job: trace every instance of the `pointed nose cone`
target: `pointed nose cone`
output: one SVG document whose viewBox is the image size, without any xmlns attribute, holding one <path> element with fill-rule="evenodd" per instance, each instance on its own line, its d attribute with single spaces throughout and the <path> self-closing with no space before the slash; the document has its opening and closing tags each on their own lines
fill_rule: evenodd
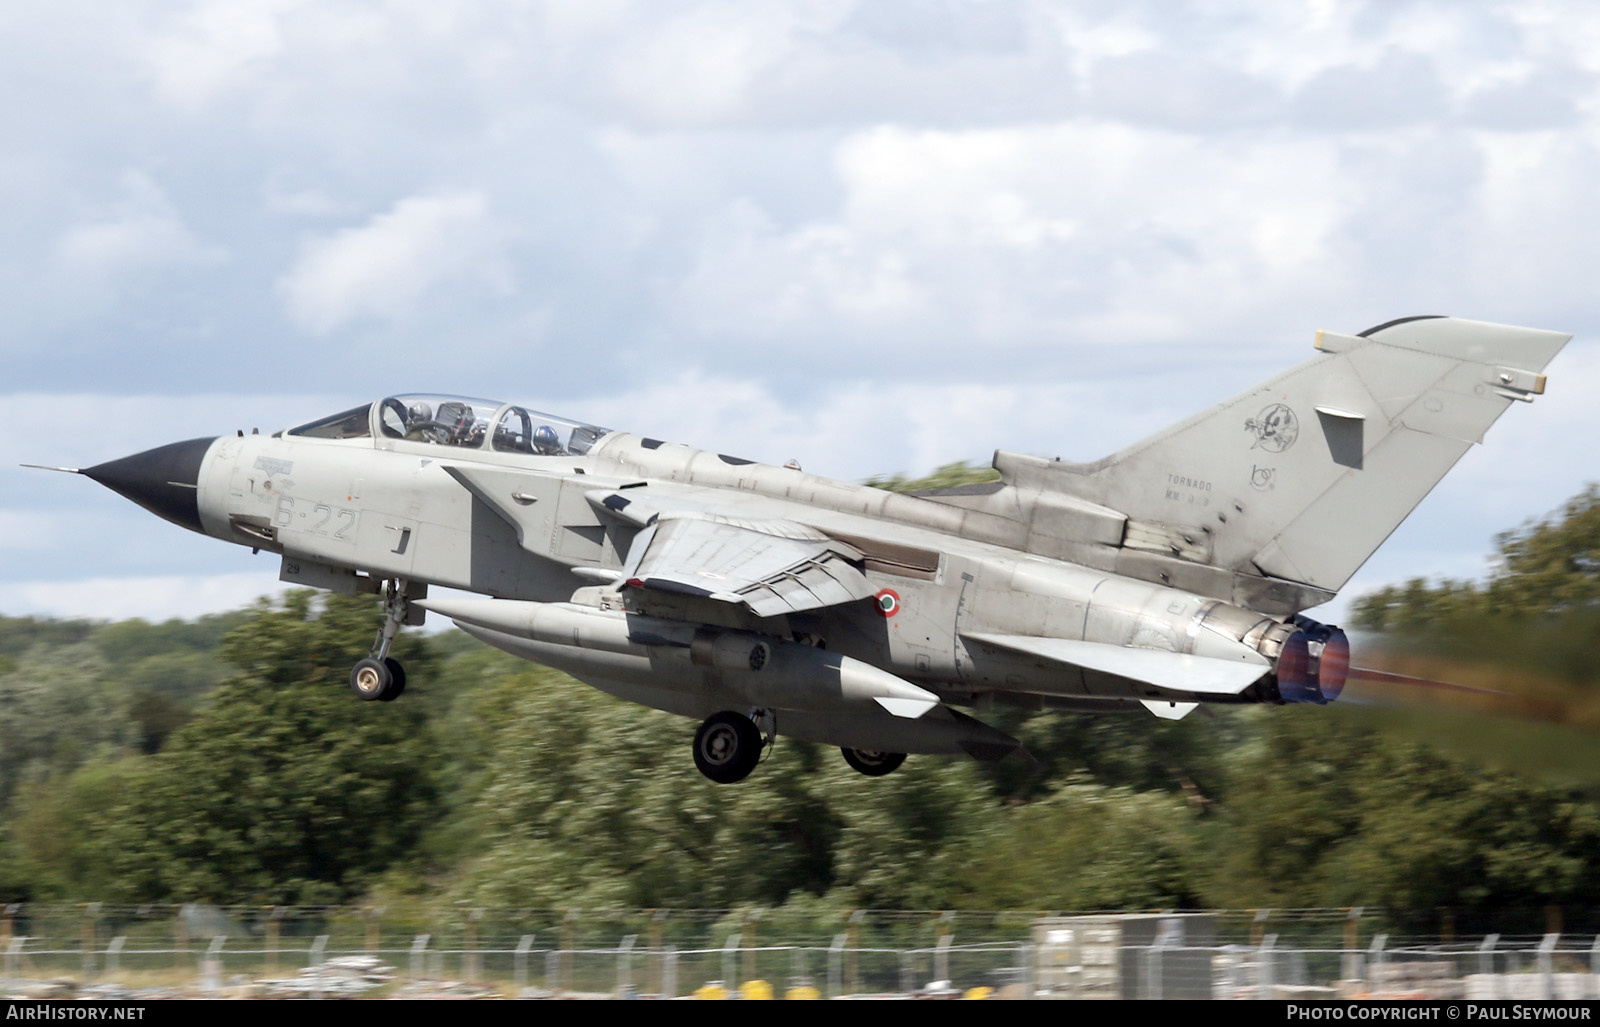
<svg viewBox="0 0 1600 1027">
<path fill-rule="evenodd" d="M 203 533 L 198 506 L 198 477 L 203 460 L 216 437 L 206 437 L 167 445 L 85 469 L 81 473 L 165 519 L 186 528 Z"/>
</svg>

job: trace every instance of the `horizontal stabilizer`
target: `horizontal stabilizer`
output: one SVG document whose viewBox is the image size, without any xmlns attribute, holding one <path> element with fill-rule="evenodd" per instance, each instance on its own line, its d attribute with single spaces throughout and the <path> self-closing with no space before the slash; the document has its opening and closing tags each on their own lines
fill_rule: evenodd
<svg viewBox="0 0 1600 1027">
<path fill-rule="evenodd" d="M 1257 655 L 1255 660 L 1232 660 L 1074 640 L 1033 636 L 963 633 L 964 639 L 1041 658 L 1053 662 L 1141 682 L 1169 690 L 1201 694 L 1233 695 L 1242 692 L 1270 670 L 1266 659 Z"/>
</svg>

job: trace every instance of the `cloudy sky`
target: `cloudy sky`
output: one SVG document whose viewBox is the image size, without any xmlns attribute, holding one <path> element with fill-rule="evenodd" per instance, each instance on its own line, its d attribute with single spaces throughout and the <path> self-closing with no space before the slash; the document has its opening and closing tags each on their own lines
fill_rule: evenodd
<svg viewBox="0 0 1600 1027">
<path fill-rule="evenodd" d="M 0 613 L 156 618 L 230 608 L 277 587 L 275 560 L 178 531 L 85 479 L 17 469 L 19 461 L 84 466 L 177 439 L 293 424 L 390 391 L 442 391 L 517 399 L 561 414 L 849 479 L 987 457 L 997 447 L 1092 460 L 1307 357 L 1316 328 L 1352 333 L 1405 314 L 1440 313 L 1575 332 L 1539 403 L 1513 410 L 1362 571 L 1346 595 L 1412 576 L 1483 574 L 1494 533 L 1546 513 L 1595 477 L 1600 313 L 1592 281 L 1600 258 L 1600 8 L 1584 2 L 865 0 L 502 0 L 443 4 L 418 0 L 55 0 L 0 5 Z"/>
</svg>

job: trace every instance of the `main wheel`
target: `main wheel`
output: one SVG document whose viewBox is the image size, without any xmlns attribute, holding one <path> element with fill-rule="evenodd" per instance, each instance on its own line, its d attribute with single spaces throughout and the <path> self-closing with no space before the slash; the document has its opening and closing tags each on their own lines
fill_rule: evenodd
<svg viewBox="0 0 1600 1027">
<path fill-rule="evenodd" d="M 755 724 L 747 716 L 725 710 L 707 718 L 696 732 L 694 744 L 694 758 L 697 767 L 704 776 L 718 783 L 735 783 L 747 777 L 759 761 L 762 748 L 761 735 Z"/>
<path fill-rule="evenodd" d="M 906 759 L 906 754 L 873 750 L 842 748 L 841 752 L 849 765 L 862 774 L 875 777 L 887 775 L 900 767 Z"/>
<path fill-rule="evenodd" d="M 379 701 L 385 699 L 385 693 L 391 691 L 394 687 L 395 676 L 388 665 L 388 661 L 382 662 L 368 658 L 360 661 L 353 667 L 350 678 L 350 687 L 361 700 L 368 701 Z"/>
<path fill-rule="evenodd" d="M 391 684 L 379 695 L 379 701 L 392 702 L 404 692 L 406 685 L 406 675 L 402 664 L 397 660 L 391 657 L 386 657 L 382 662 L 389 671 L 391 676 Z"/>
</svg>

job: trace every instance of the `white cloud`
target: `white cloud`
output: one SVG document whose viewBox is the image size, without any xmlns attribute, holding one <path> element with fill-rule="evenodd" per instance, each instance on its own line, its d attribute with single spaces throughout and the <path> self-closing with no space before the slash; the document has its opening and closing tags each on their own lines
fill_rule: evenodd
<svg viewBox="0 0 1600 1027">
<path fill-rule="evenodd" d="M 1588 270 L 1600 262 L 1600 15 L 1581 2 L 1457 4 L 1324 0 L 1306 6 L 1129 0 L 1113 5 L 947 0 L 660 0 L 487 4 L 130 1 L 110 6 L 66 0 L 0 12 L 0 79 L 30 101 L 0 110 L 8 147 L 0 156 L 0 370 L 14 432 L 0 440 L 0 459 L 84 464 L 219 429 L 284 426 L 390 388 L 549 395 L 553 409 L 850 478 L 984 456 L 996 445 L 1089 459 L 1299 357 L 1317 326 L 1350 332 L 1402 314 L 1434 312 L 1600 333 Z M 1588 412 L 1557 407 L 1565 365 L 1552 374 L 1552 395 L 1505 426 L 1529 425 L 1519 448 L 1461 466 L 1469 491 L 1440 493 L 1440 517 L 1390 543 L 1401 574 L 1462 565 L 1497 530 L 1546 509 L 1582 485 Z M 9 517 L 94 506 L 119 562 L 95 566 L 61 529 L 48 552 L 5 550 L 16 578 L 191 575 L 215 566 L 204 539 L 171 566 L 170 528 L 107 492 L 96 505 L 69 479 L 0 467 Z"/>
<path fill-rule="evenodd" d="M 191 619 L 204 614 L 245 607 L 262 595 L 278 595 L 290 588 L 267 574 L 230 574 L 211 576 L 169 576 L 9 582 L 5 584 L 5 609 L 11 615 L 29 614 L 109 620 L 140 618 L 154 622 L 174 618 Z"/>
<path fill-rule="evenodd" d="M 295 265 L 277 283 L 292 319 L 307 331 L 323 335 L 361 318 L 394 321 L 412 314 L 434 289 L 447 284 L 462 284 L 501 293 L 510 289 L 509 273 L 500 252 L 501 236 L 489 216 L 487 197 L 480 191 L 454 191 L 408 197 L 360 227 L 339 230 L 307 241 Z"/>
<path fill-rule="evenodd" d="M 53 256 L 58 269 L 72 277 L 110 286 L 126 276 L 173 265 L 214 263 L 227 257 L 224 248 L 204 243 L 186 226 L 163 189 L 144 172 L 128 168 L 120 177 L 122 196 L 107 207 L 65 227 L 56 240 Z"/>
<path fill-rule="evenodd" d="M 224 91 L 244 85 L 284 49 L 283 17 L 302 5 L 303 0 L 233 0 L 227 4 L 201 3 L 188 8 L 168 31 L 151 36 L 142 50 L 159 96 L 187 108 L 199 108 Z"/>
</svg>

